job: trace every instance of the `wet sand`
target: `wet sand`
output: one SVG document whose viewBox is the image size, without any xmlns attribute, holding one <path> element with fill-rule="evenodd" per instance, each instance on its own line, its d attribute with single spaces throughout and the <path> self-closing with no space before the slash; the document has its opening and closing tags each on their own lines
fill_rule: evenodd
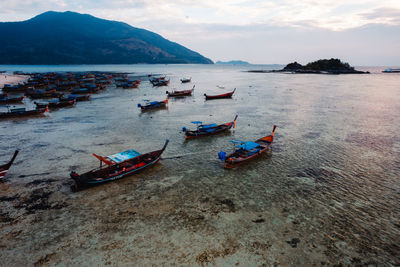
<svg viewBox="0 0 400 267">
<path fill-rule="evenodd" d="M 0 122 L 0 162 L 6 162 L 16 147 L 21 151 L 5 180 L 0 183 L 0 266 L 34 265 L 39 266 L 59 265 L 88 266 L 119 265 L 263 266 L 399 266 L 400 214 L 400 160 L 399 118 L 400 110 L 397 77 L 380 74 L 365 76 L 324 76 L 244 73 L 237 69 L 203 66 L 169 66 L 167 70 L 153 70 L 171 77 L 170 87 L 153 88 L 144 80 L 138 89 L 126 90 L 110 86 L 106 92 L 93 96 L 90 102 L 78 103 L 76 108 L 60 110 L 42 118 Z M 150 169 L 115 182 L 75 193 L 70 191 L 71 179 L 67 176 L 72 169 L 81 173 L 99 165 L 90 153 L 108 155 L 131 148 L 144 152 L 160 148 L 167 137 L 171 140 L 162 160 Z M 229 139 L 253 140 L 270 133 L 273 124 L 277 124 L 276 138 L 271 151 L 260 158 L 232 170 L 224 170 L 216 157 L 220 150 L 230 151 Z M 192 127 L 189 121 L 224 122 L 232 120 L 235 114 L 239 114 L 236 127 L 231 133 L 203 139 L 184 141 L 181 126 Z M 144 114 L 135 105 L 145 99 L 164 99 L 166 90 L 191 88 L 195 82 L 196 87 L 193 98 L 171 99 L 168 109 Z M 223 85 L 227 88 L 238 88 L 233 98 L 219 101 L 204 101 L 203 93 L 223 92 L 215 85 Z M 193 83 L 181 86 L 179 79 L 191 75 Z"/>
</svg>

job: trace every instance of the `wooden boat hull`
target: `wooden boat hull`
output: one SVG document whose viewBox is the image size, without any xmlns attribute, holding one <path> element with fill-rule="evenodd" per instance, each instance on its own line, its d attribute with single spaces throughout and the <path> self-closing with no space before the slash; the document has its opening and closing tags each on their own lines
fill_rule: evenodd
<svg viewBox="0 0 400 267">
<path fill-rule="evenodd" d="M 49 106 L 48 104 L 49 109 L 56 109 L 66 107 L 70 107 L 75 105 L 76 104 L 76 100 L 72 100 L 68 101 L 61 101 L 57 103 L 55 103 L 49 102 Z"/>
<path fill-rule="evenodd" d="M 8 104 L 17 103 L 21 103 L 24 98 L 24 96 L 20 96 L 22 97 L 10 98 L 8 98 L 0 99 L 0 104 Z"/>
<path fill-rule="evenodd" d="M 168 144 L 169 140 L 166 141 L 162 149 L 150 152 L 143 154 L 131 159 L 126 160 L 122 162 L 113 164 L 104 168 L 99 168 L 80 175 L 74 172 L 71 172 L 70 176 L 76 182 L 72 189 L 77 190 L 82 189 L 117 180 L 135 173 L 153 165 L 159 161 L 163 152 L 166 148 Z"/>
<path fill-rule="evenodd" d="M 7 87 L 3 87 L 2 90 L 3 92 L 12 93 L 22 93 L 27 91 L 25 90 L 29 89 L 25 86 L 11 86 Z"/>
<path fill-rule="evenodd" d="M 98 88 L 94 89 L 88 90 L 90 89 L 84 90 L 80 90 L 74 89 L 69 92 L 72 94 L 90 94 L 94 93 L 95 94 L 99 92 L 100 90 L 101 89 L 96 89 Z"/>
<path fill-rule="evenodd" d="M 235 91 L 234 89 L 233 91 L 228 93 L 217 95 L 210 95 L 204 94 L 206 100 L 222 99 L 227 98 L 232 98 L 233 95 Z"/>
<path fill-rule="evenodd" d="M 168 97 L 178 97 L 191 96 L 193 92 L 194 88 L 194 85 L 193 88 L 189 90 L 175 91 L 172 92 L 166 91 L 166 94 L 168 94 Z"/>
<path fill-rule="evenodd" d="M 0 180 L 4 178 L 7 173 L 9 169 L 13 163 L 15 159 L 19 152 L 17 149 L 14 153 L 14 154 L 10 161 L 6 164 L 0 166 Z"/>
<path fill-rule="evenodd" d="M 142 112 L 146 111 L 159 109 L 166 108 L 166 107 L 168 103 L 168 97 L 166 100 L 157 102 L 157 103 L 145 105 L 143 106 L 139 104 L 138 105 L 141 109 Z"/>
<path fill-rule="evenodd" d="M 52 92 L 50 93 L 31 93 L 27 94 L 28 97 L 32 99 L 36 99 L 51 98 L 58 98 L 62 96 L 64 94 L 60 92 Z"/>
<path fill-rule="evenodd" d="M 265 152 L 268 151 L 271 146 L 273 142 L 274 136 L 274 132 L 276 128 L 275 124 L 273 130 L 271 134 L 272 135 L 266 136 L 255 141 L 255 143 L 259 143 L 260 147 L 259 151 L 250 155 L 246 155 L 246 152 L 238 150 L 226 157 L 223 167 L 228 169 L 233 168 L 244 163 L 261 155 Z"/>
<path fill-rule="evenodd" d="M 159 80 L 161 81 L 152 82 L 153 86 L 157 87 L 164 86 L 168 86 L 168 85 L 170 81 L 171 80 Z"/>
<path fill-rule="evenodd" d="M 37 108 L 37 109 L 25 111 L 23 112 L 6 112 L 0 113 L 0 119 L 9 118 L 27 117 L 28 116 L 40 115 L 46 112 L 47 108 Z"/>
<path fill-rule="evenodd" d="M 208 136 L 220 133 L 225 132 L 229 130 L 233 127 L 235 126 L 235 122 L 237 118 L 237 114 L 235 118 L 232 122 L 228 122 L 223 124 L 218 125 L 215 127 L 214 128 L 215 130 L 211 132 L 195 130 L 196 131 L 185 131 L 185 138 L 187 139 L 205 136 Z"/>
<path fill-rule="evenodd" d="M 65 107 L 71 107 L 75 105 L 76 104 L 76 100 L 69 100 L 69 101 L 51 102 L 46 103 L 42 103 L 34 102 L 37 108 L 44 108 L 48 107 L 50 109 L 57 109 Z"/>
<path fill-rule="evenodd" d="M 65 101 L 76 100 L 76 102 L 87 101 L 89 101 L 91 96 L 89 93 L 88 95 L 84 95 L 68 96 L 63 96 L 59 98 L 61 102 L 62 101 Z"/>
</svg>

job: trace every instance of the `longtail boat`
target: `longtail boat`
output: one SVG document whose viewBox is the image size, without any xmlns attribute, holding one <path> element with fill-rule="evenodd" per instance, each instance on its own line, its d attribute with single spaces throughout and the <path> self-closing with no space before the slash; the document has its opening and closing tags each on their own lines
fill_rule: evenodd
<svg viewBox="0 0 400 267">
<path fill-rule="evenodd" d="M 2 89 L 3 92 L 12 92 L 10 93 L 14 92 L 19 93 L 24 92 L 28 89 L 26 85 L 22 85 L 20 84 L 15 85 L 5 84 L 3 88 Z"/>
<path fill-rule="evenodd" d="M 169 84 L 170 80 L 160 80 L 152 82 L 153 86 L 159 87 L 162 86 L 167 86 Z"/>
<path fill-rule="evenodd" d="M 75 99 L 71 100 L 67 100 L 63 101 L 58 99 L 54 100 L 49 100 L 51 101 L 40 103 L 42 102 L 34 102 L 37 108 L 45 108 L 47 105 L 49 109 L 56 109 L 66 107 L 70 107 L 75 105 L 76 104 L 76 100 Z"/>
<path fill-rule="evenodd" d="M 19 152 L 17 149 L 14 153 L 14 154 L 10 161 L 6 164 L 0 166 L 0 179 L 4 178 L 4 177 L 7 173 L 10 167 L 13 163 L 15 159 Z"/>
<path fill-rule="evenodd" d="M 149 104 L 143 105 L 141 105 L 140 102 L 137 106 L 141 108 L 142 111 L 152 110 L 154 109 L 165 108 L 168 103 L 168 96 L 167 99 L 162 101 L 154 101 L 147 103 Z"/>
<path fill-rule="evenodd" d="M 32 99 L 47 98 L 57 98 L 62 96 L 63 94 L 62 92 L 58 92 L 55 90 L 43 91 L 45 90 L 30 90 L 26 92 L 26 95 Z"/>
<path fill-rule="evenodd" d="M 101 90 L 100 89 L 96 87 L 97 88 L 84 88 L 72 89 L 71 92 L 73 94 L 84 94 L 99 93 L 97 92 Z"/>
<path fill-rule="evenodd" d="M 140 83 L 126 83 L 128 84 L 123 84 L 122 87 L 124 89 L 129 89 L 138 88 L 139 84 Z"/>
<path fill-rule="evenodd" d="M 183 78 L 182 80 L 181 78 L 181 83 L 187 83 L 191 82 L 191 78 Z"/>
<path fill-rule="evenodd" d="M 163 76 L 159 77 L 153 77 L 149 79 L 150 83 L 152 83 L 154 86 L 154 83 L 156 83 L 162 80 L 165 80 L 166 78 L 166 76 Z"/>
<path fill-rule="evenodd" d="M 232 127 L 235 128 L 235 122 L 238 116 L 239 115 L 236 115 L 233 121 L 218 125 L 216 124 L 204 124 L 203 125 L 201 121 L 192 121 L 192 123 L 197 125 L 197 129 L 195 130 L 187 130 L 186 127 L 183 127 L 182 130 L 185 134 L 186 139 L 187 138 L 191 138 L 211 135 L 219 133 L 230 130 Z"/>
<path fill-rule="evenodd" d="M 65 95 L 59 98 L 61 102 L 62 101 L 66 101 L 75 100 L 78 102 L 83 101 L 89 101 L 91 96 L 90 94 L 86 95 L 66 95 L 65 97 Z"/>
<path fill-rule="evenodd" d="M 275 129 L 276 129 L 276 125 L 274 125 L 271 135 L 266 136 L 257 140 L 254 142 L 251 141 L 247 142 L 233 140 L 232 143 L 237 144 L 235 152 L 227 156 L 226 157 L 226 152 L 222 151 L 218 152 L 218 156 L 224 163 L 224 168 L 232 168 L 241 164 L 249 160 L 261 155 L 261 154 L 269 149 L 273 142 Z"/>
<path fill-rule="evenodd" d="M 73 171 L 70 173 L 70 177 L 76 182 L 72 189 L 77 190 L 107 182 L 119 179 L 132 174 L 156 163 L 160 160 L 161 156 L 168 144 L 169 140 L 166 141 L 162 149 L 142 154 L 134 150 L 129 150 L 105 157 L 93 154 L 96 158 L 100 160 L 100 167 L 80 175 Z M 104 162 L 108 166 L 102 167 Z"/>
<path fill-rule="evenodd" d="M 38 108 L 31 110 L 27 110 L 24 108 L 15 108 L 11 109 L 7 106 L 8 108 L 8 112 L 0 112 L 0 119 L 9 118 L 23 117 L 36 115 L 40 115 L 48 111 L 48 108 L 47 107 L 43 108 Z"/>
<path fill-rule="evenodd" d="M 204 95 L 206 99 L 207 100 L 220 99 L 227 98 L 231 98 L 234 93 L 236 89 L 236 87 L 232 92 L 224 93 L 226 94 L 214 95 L 210 95 L 204 94 Z"/>
<path fill-rule="evenodd" d="M 6 104 L 21 103 L 22 101 L 25 97 L 26 96 L 16 97 L 10 97 L 6 96 L 2 98 L 0 98 L 0 104 Z"/>
<path fill-rule="evenodd" d="M 192 95 L 192 93 L 194 90 L 195 86 L 193 86 L 193 88 L 189 90 L 183 90 L 179 91 L 175 90 L 171 92 L 167 91 L 166 90 L 166 95 L 167 93 L 169 97 L 179 97 L 188 96 Z"/>
</svg>

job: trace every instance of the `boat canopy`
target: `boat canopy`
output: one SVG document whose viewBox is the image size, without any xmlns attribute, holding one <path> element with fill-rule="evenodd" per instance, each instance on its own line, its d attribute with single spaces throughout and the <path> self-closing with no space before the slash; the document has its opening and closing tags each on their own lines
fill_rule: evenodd
<svg viewBox="0 0 400 267">
<path fill-rule="evenodd" d="M 161 101 L 153 101 L 148 104 L 152 105 L 155 105 L 159 103 Z"/>
<path fill-rule="evenodd" d="M 112 155 L 106 157 L 109 159 L 113 161 L 114 162 L 119 163 L 124 161 L 130 159 L 134 158 L 142 154 L 132 149 L 130 150 L 129 150 Z"/>
<path fill-rule="evenodd" d="M 201 125 L 201 128 L 205 129 L 208 128 L 216 127 L 218 125 L 214 123 L 215 124 L 209 124 Z"/>
<path fill-rule="evenodd" d="M 241 148 L 245 150 L 249 151 L 260 146 L 261 145 L 255 142 L 249 141 L 247 142 L 245 142 L 237 146 L 237 148 Z"/>
</svg>

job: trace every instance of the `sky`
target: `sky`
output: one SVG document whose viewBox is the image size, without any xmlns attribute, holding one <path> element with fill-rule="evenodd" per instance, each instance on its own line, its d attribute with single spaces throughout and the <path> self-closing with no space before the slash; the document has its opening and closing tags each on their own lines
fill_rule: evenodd
<svg viewBox="0 0 400 267">
<path fill-rule="evenodd" d="M 71 11 L 88 14 L 101 18 L 125 22 L 132 26 L 153 31 L 172 41 L 179 43 L 215 61 L 243 60 L 256 64 L 284 64 L 295 61 L 303 64 L 322 58 L 339 58 L 355 66 L 400 66 L 400 0 L 219 0 L 104 0 L 0 0 L 0 21 L 23 21 L 47 11 Z"/>
</svg>

